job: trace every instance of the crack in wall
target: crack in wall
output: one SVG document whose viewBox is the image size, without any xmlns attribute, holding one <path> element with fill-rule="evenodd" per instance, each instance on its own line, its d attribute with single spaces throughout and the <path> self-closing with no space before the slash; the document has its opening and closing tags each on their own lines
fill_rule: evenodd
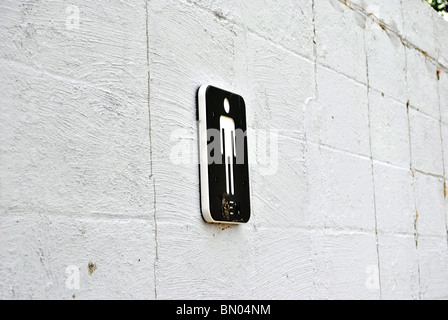
<svg viewBox="0 0 448 320">
<path fill-rule="evenodd" d="M 379 289 L 380 299 L 382 299 L 382 294 L 381 271 L 381 262 L 379 248 L 378 222 L 377 215 L 376 192 L 375 183 L 375 175 L 373 154 L 372 143 L 372 131 L 371 116 L 370 93 L 369 66 L 369 57 L 367 48 L 366 33 L 369 30 L 367 26 L 370 20 L 366 20 L 366 27 L 364 30 L 363 35 L 364 47 L 366 62 L 366 82 L 368 117 L 369 139 L 370 161 L 372 174 L 373 197 L 375 230 L 376 246 L 377 257 L 378 277 Z"/>
<path fill-rule="evenodd" d="M 413 168 L 412 149 L 411 125 L 410 120 L 410 101 L 408 100 L 406 105 L 407 111 L 408 133 L 409 144 L 410 166 L 410 170 L 412 174 L 412 185 L 414 205 L 414 236 L 416 251 L 417 258 L 418 278 L 418 283 L 419 287 L 418 296 L 421 300 L 421 284 L 420 267 L 420 263 L 418 253 L 418 224 L 417 226 L 418 218 L 418 212 L 416 196 L 415 177 L 415 169 Z M 407 95 L 409 94 L 408 77 L 408 67 L 407 50 L 409 50 L 408 46 L 404 45 L 405 74 L 405 79 Z M 403 11 L 401 11 L 403 24 L 404 29 L 404 18 Z M 400 0 L 401 8 L 403 7 L 402 0 Z"/>
<path fill-rule="evenodd" d="M 154 267 L 154 296 L 157 301 L 158 296 L 157 287 L 157 264 L 159 259 L 158 246 L 158 236 L 157 217 L 156 194 L 156 180 L 154 176 L 153 165 L 153 154 L 152 131 L 151 102 L 150 96 L 151 88 L 150 58 L 149 26 L 149 0 L 145 0 L 146 18 L 146 33 L 147 67 L 148 82 L 147 89 L 148 87 L 147 96 L 148 118 L 149 125 L 150 163 L 150 174 L 149 179 L 152 180 L 153 192 L 153 208 L 154 210 L 153 215 L 154 233 L 155 255 L 153 269 Z"/>
</svg>

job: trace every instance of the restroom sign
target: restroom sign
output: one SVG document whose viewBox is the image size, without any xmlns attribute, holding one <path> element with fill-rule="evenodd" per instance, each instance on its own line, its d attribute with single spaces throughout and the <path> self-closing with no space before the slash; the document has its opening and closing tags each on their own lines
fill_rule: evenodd
<svg viewBox="0 0 448 320">
<path fill-rule="evenodd" d="M 240 224 L 248 222 L 251 214 L 250 203 L 249 174 L 247 144 L 246 108 L 244 100 L 241 96 L 212 86 L 205 85 L 200 87 L 198 94 L 198 114 L 199 126 L 200 160 L 201 209 L 204 220 L 210 223 L 223 223 Z"/>
</svg>

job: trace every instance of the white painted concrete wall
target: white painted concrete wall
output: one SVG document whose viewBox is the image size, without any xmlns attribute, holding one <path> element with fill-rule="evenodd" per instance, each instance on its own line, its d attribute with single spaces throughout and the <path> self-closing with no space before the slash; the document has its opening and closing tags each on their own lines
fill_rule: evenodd
<svg viewBox="0 0 448 320">
<path fill-rule="evenodd" d="M 448 24 L 420 0 L 292 0 L 260 1 L 164 0 L 100 1 L 72 0 L 73 8 L 64 1 L 0 0 L 0 299 L 48 299 L 128 298 L 151 299 L 207 298 L 246 299 L 417 299 L 448 298 L 448 258 L 446 182 L 448 169 Z M 248 106 L 253 217 L 249 225 L 229 227 L 205 224 L 200 216 L 195 93 L 200 84 L 210 84 L 242 94 Z M 272 144 L 270 163 L 263 163 L 263 134 L 278 135 L 278 144 Z M 172 158 L 180 148 L 181 160 Z"/>
</svg>

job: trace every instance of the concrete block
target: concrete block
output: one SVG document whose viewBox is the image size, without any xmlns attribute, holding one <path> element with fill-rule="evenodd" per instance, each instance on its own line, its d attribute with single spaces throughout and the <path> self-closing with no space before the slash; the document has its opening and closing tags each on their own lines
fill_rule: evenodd
<svg viewBox="0 0 448 320">
<path fill-rule="evenodd" d="M 402 1 L 402 6 L 404 26 L 404 37 L 419 49 L 427 53 L 435 58 L 437 53 L 436 49 L 436 45 L 434 29 L 434 17 L 437 13 L 423 0 L 410 0 L 406 1 Z"/>
<path fill-rule="evenodd" d="M 418 213 L 417 224 L 417 230 L 419 235 L 446 237 L 447 233 L 447 229 L 445 217 L 444 185 L 443 179 L 430 176 L 424 174 L 416 173 L 415 176 L 415 188 L 416 204 Z"/>
<path fill-rule="evenodd" d="M 47 72 L 76 81 L 82 81 L 111 93 L 122 94 L 128 97 L 145 97 L 147 92 L 141 88 L 147 84 L 147 45 L 145 28 L 146 22 L 145 0 L 133 0 L 125 2 L 112 1 L 102 4 L 81 0 L 68 3 L 64 1 L 34 2 L 4 1 L 2 7 L 1 27 L 5 30 L 0 36 L 0 58 L 19 62 L 42 72 Z"/>
<path fill-rule="evenodd" d="M 377 23 L 371 23 L 366 30 L 366 43 L 368 62 L 369 74 L 369 86 L 404 103 L 407 101 L 406 80 L 406 62 L 403 58 L 405 54 L 405 49 L 399 37 L 395 34 L 387 30 L 383 30 Z"/>
<path fill-rule="evenodd" d="M 410 162 L 410 153 L 409 130 L 407 111 L 406 105 L 391 99 L 373 90 L 369 92 L 371 132 L 371 145 L 373 158 L 405 168 L 409 168 Z"/>
<path fill-rule="evenodd" d="M 448 40 L 446 36 L 448 33 L 448 21 L 444 18 L 439 15 L 434 15 L 435 40 L 437 44 L 437 49 L 436 47 L 438 61 L 446 68 L 448 67 Z"/>
<path fill-rule="evenodd" d="M 407 49 L 407 74 L 408 92 L 410 105 L 426 114 L 438 119 L 440 116 L 438 95 L 437 94 L 437 67 L 427 58 L 421 53 L 412 49 Z"/>
<path fill-rule="evenodd" d="M 3 244 L 0 249 L 2 286 L 0 288 L 0 298 L 5 299 L 116 299 L 154 299 L 154 266 L 155 248 L 153 227 L 149 221 L 134 219 L 123 221 L 101 217 L 80 219 L 65 215 L 51 216 L 35 211 L 20 215 L 3 216 L 1 225 Z"/>
<path fill-rule="evenodd" d="M 353 10 L 338 0 L 324 0 L 315 2 L 316 20 L 316 31 L 317 51 L 318 61 L 324 65 L 344 74 L 363 83 L 367 82 L 366 55 L 364 41 L 364 30 L 366 26 L 366 21 L 363 15 Z M 346 58 L 350 55 L 350 59 Z"/>
<path fill-rule="evenodd" d="M 313 145 L 310 145 L 308 153 L 308 161 L 310 205 L 309 214 L 312 225 L 327 228 L 333 228 L 337 229 L 352 228 L 359 230 L 375 230 L 375 221 L 372 171 L 371 164 L 369 159 L 351 155 L 344 152 L 335 151 Z"/>
<path fill-rule="evenodd" d="M 285 131 L 295 131 L 303 133 L 304 129 L 304 112 L 310 100 L 315 98 L 314 64 L 294 54 L 288 52 L 257 36 L 248 35 L 248 80 L 250 90 L 247 103 L 251 127 L 261 129 L 273 129 Z"/>
<path fill-rule="evenodd" d="M 416 212 L 413 188 L 413 180 L 411 171 L 408 169 L 403 169 L 379 163 L 374 163 L 375 183 L 375 193 L 376 207 L 377 227 L 379 231 L 391 233 L 403 233 L 413 235 L 414 231 L 414 224 Z"/>
<path fill-rule="evenodd" d="M 409 113 L 410 119 L 410 127 L 412 151 L 412 164 L 414 168 L 430 173 L 442 175 L 443 173 L 442 146 L 440 129 L 440 125 L 439 121 L 427 116 L 420 112 L 410 109 Z"/>
<path fill-rule="evenodd" d="M 291 226 L 300 227 L 309 227 L 313 220 L 311 212 L 309 210 L 309 199 L 311 190 L 309 190 L 309 181 L 315 179 L 308 174 L 308 161 L 315 158 L 307 158 L 306 145 L 302 141 L 289 132 L 278 131 L 278 141 L 272 141 L 274 150 L 278 152 L 278 159 L 274 158 L 275 154 L 271 153 L 272 157 L 267 158 L 267 162 L 259 158 L 251 163 L 251 180 L 252 206 L 253 220 L 256 225 L 269 226 L 278 228 Z M 256 143 L 250 152 L 256 155 L 266 154 L 267 152 L 262 144 Z"/>
<path fill-rule="evenodd" d="M 446 271 L 448 267 L 448 251 L 446 238 L 421 236 L 419 239 L 418 252 L 420 271 L 421 295 L 421 299 L 426 300 L 434 300 L 438 299 L 443 300 L 447 300 L 448 282 L 448 277 Z"/>
<path fill-rule="evenodd" d="M 292 0 L 246 0 L 241 3 L 243 22 L 249 30 L 259 34 L 277 44 L 279 44 L 290 50 L 313 60 L 314 58 L 313 50 L 314 46 L 313 41 L 314 33 L 312 0 L 303 0 L 299 2 Z"/>
<path fill-rule="evenodd" d="M 385 233 L 378 234 L 379 242 L 380 267 L 381 273 L 381 287 L 382 299 L 387 300 L 418 300 L 420 291 L 419 278 L 419 264 L 416 245 L 413 235 L 396 235 Z"/>
<path fill-rule="evenodd" d="M 252 299 L 273 299 L 278 296 L 284 299 L 312 299 L 316 297 L 317 287 L 315 284 L 320 278 L 316 272 L 317 266 L 315 257 L 318 253 L 314 244 L 319 238 L 312 232 L 291 226 L 293 228 L 257 228 L 253 251 L 253 256 L 249 258 L 253 261 L 252 275 L 250 278 L 252 283 L 246 286 L 252 291 Z M 287 252 L 295 252 L 293 257 Z M 280 232 L 280 230 L 288 230 L 285 232 Z"/>
<path fill-rule="evenodd" d="M 322 67 L 318 67 L 318 85 L 319 95 L 318 100 L 309 105 L 307 109 L 307 136 L 312 141 L 321 143 L 342 150 L 364 155 L 370 155 L 369 138 L 369 127 L 367 97 L 367 88 L 341 75 Z"/>
<path fill-rule="evenodd" d="M 86 84 L 51 75 L 16 62 L 0 63 L 0 98 L 2 102 L 0 146 L 2 157 L 0 168 L 2 179 L 0 208 L 3 214 L 20 214 L 36 211 L 52 214 L 70 214 L 78 216 L 109 215 L 132 217 L 151 217 L 153 210 L 153 187 L 149 177 L 150 173 L 149 141 L 148 136 L 149 127 L 147 102 L 137 96 L 130 102 L 125 94 L 96 88 Z M 138 82 L 134 84 L 141 91 L 147 91 L 146 86 L 138 86 Z"/>
<path fill-rule="evenodd" d="M 324 299 L 329 296 L 339 299 L 379 299 L 380 295 L 379 275 L 378 266 L 378 257 L 376 247 L 376 242 L 374 233 L 345 233 L 335 233 L 331 231 L 318 231 L 315 237 L 316 239 L 313 243 L 313 247 L 315 252 L 316 265 L 314 271 L 314 276 L 317 290 L 316 299 Z"/>
</svg>

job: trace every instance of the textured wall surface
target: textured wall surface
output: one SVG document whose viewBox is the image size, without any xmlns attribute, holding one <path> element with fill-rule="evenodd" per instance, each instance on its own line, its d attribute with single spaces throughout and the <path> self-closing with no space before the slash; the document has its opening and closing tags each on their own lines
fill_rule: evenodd
<svg viewBox="0 0 448 320">
<path fill-rule="evenodd" d="M 191 0 L 71 1 L 0 0 L 0 298 L 75 299 L 102 298 L 174 299 L 226 298 L 231 299 L 448 299 L 448 242 L 446 184 L 448 170 L 448 24 L 420 0 L 252 0 L 236 1 Z M 252 221 L 244 226 L 207 225 L 200 216 L 198 146 L 195 98 L 197 87 L 207 83 L 242 94 L 247 103 L 251 173 Z"/>
</svg>

